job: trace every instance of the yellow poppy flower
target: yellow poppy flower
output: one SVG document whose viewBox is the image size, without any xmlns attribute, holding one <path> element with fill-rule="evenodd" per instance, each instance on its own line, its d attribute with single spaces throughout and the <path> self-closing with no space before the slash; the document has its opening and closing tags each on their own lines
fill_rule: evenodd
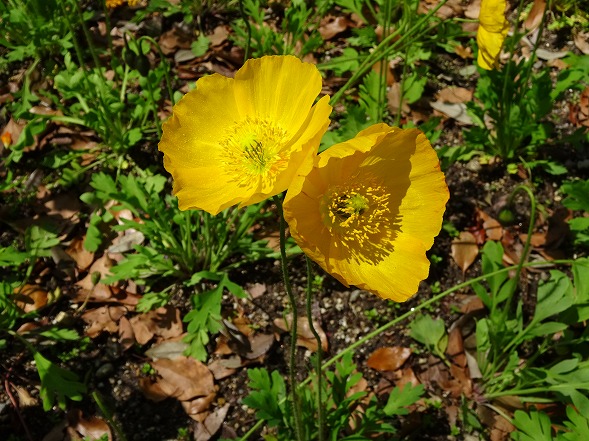
<svg viewBox="0 0 589 441">
<path fill-rule="evenodd" d="M 502 46 L 508 32 L 509 24 L 505 17 L 506 0 L 482 0 L 480 9 L 479 20 L 479 27 L 477 33 L 477 44 L 479 49 L 477 61 L 479 66 L 487 70 L 491 70 L 495 68 L 501 51 Z"/>
<path fill-rule="evenodd" d="M 419 130 L 393 128 L 383 124 L 376 124 L 361 132 L 352 140 L 332 146 L 316 158 L 314 167 L 309 173 L 299 176 L 289 188 L 284 203 L 284 215 L 294 239 L 304 252 L 324 269 L 346 286 L 354 285 L 388 299 L 403 302 L 417 292 L 420 281 L 428 277 L 429 263 L 426 255 L 441 227 L 443 214 L 449 194 L 437 156 L 426 137 Z"/>
<path fill-rule="evenodd" d="M 201 209 L 213 214 L 235 204 L 242 206 L 253 204 L 285 191 L 299 171 L 306 174 L 312 166 L 321 138 L 328 126 L 331 109 L 328 95 L 313 104 L 322 87 L 322 79 L 316 67 L 293 56 L 269 56 L 247 61 L 236 73 L 234 79 L 215 74 L 201 78 L 196 82 L 196 89 L 185 95 L 173 109 L 173 114 L 163 126 L 163 135 L 158 147 L 164 154 L 164 168 L 174 176 L 173 192 L 178 198 L 180 209 Z"/>
</svg>

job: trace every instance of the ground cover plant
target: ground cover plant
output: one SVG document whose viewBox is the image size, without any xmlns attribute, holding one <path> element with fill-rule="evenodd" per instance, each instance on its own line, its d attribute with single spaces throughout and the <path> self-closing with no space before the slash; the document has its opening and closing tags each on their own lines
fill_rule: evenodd
<svg viewBox="0 0 589 441">
<path fill-rule="evenodd" d="M 0 5 L 0 137 L 0 436 L 8 440 L 337 440 L 400 439 L 577 440 L 589 437 L 589 257 L 589 25 L 585 1 L 396 0 L 244 1 L 130 0 L 82 1 L 10 0 Z"/>
</svg>

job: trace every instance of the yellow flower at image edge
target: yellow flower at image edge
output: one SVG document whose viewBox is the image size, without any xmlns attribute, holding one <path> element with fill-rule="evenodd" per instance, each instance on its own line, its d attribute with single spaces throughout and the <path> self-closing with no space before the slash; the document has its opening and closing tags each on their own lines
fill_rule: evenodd
<svg viewBox="0 0 589 441">
<path fill-rule="evenodd" d="M 289 225 L 291 234 L 304 252 L 324 269 L 346 286 L 353 285 L 394 301 L 404 301 L 417 292 L 420 281 L 427 277 L 430 267 L 425 253 L 432 246 L 434 238 L 440 231 L 442 219 L 449 193 L 436 154 L 426 137 L 416 129 L 405 130 L 377 124 L 361 132 L 352 140 L 332 146 L 316 158 L 314 168 L 308 173 L 297 178 L 289 189 L 284 202 L 284 215 Z"/>
<path fill-rule="evenodd" d="M 163 125 L 163 135 L 158 147 L 164 154 L 164 167 L 172 174 L 174 182 L 173 190 L 178 199 L 180 209 L 201 209 L 213 214 L 233 205 L 245 206 L 259 202 L 286 190 L 298 173 L 307 173 L 311 168 L 322 136 L 327 129 L 331 110 L 328 95 L 313 104 L 322 87 L 322 79 L 316 67 L 291 56 L 269 56 L 247 61 L 236 73 L 234 79 L 215 74 L 201 78 L 196 82 L 196 89 L 186 94 L 174 108 L 172 117 Z"/>
<path fill-rule="evenodd" d="M 477 61 L 478 65 L 484 69 L 490 70 L 495 68 L 501 51 L 502 46 L 508 32 L 509 24 L 505 17 L 506 0 L 482 0 L 479 17 L 479 27 L 477 33 L 478 56 Z"/>
</svg>

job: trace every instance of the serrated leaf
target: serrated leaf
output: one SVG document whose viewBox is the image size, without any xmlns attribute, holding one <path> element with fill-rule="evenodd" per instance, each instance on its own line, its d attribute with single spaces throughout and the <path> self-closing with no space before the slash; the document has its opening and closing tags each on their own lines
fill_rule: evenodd
<svg viewBox="0 0 589 441">
<path fill-rule="evenodd" d="M 551 422 L 548 416 L 541 412 L 534 411 L 527 413 L 520 410 L 517 410 L 514 415 L 512 422 L 516 427 L 518 431 L 512 433 L 512 439 L 516 441 L 551 441 L 553 440 L 551 432 Z"/>
<path fill-rule="evenodd" d="M 411 383 L 406 383 L 402 388 L 396 387 L 392 390 L 385 406 L 383 410 L 385 414 L 389 416 L 396 415 L 407 415 L 409 411 L 407 407 L 415 403 L 423 394 L 425 390 L 423 384 L 420 384 L 414 387 Z"/>
<path fill-rule="evenodd" d="M 573 305 L 573 289 L 571 281 L 566 275 L 559 271 L 554 270 L 550 272 L 551 276 L 549 280 L 538 287 L 538 298 L 535 313 L 533 319 L 534 322 L 538 322 L 564 311 Z"/>
<path fill-rule="evenodd" d="M 86 390 L 85 385 L 79 382 L 77 375 L 60 367 L 44 357 L 39 352 L 34 351 L 33 356 L 36 363 L 38 373 L 41 380 L 41 386 L 40 393 L 43 403 L 43 407 L 45 411 L 51 410 L 56 400 L 59 407 L 65 410 L 66 406 L 66 398 L 76 401 L 81 401 Z"/>
<path fill-rule="evenodd" d="M 286 396 L 286 386 L 280 374 L 276 371 L 272 371 L 271 377 L 267 370 L 263 368 L 248 369 L 248 376 L 250 380 L 249 386 L 252 390 L 248 396 L 243 399 L 243 403 L 251 408 L 256 410 L 256 416 L 260 419 L 265 419 L 270 427 L 275 427 L 280 425 L 284 419 L 284 405 L 280 404 Z"/>
<path fill-rule="evenodd" d="M 430 315 L 426 314 L 424 315 L 418 315 L 413 321 L 410 326 L 411 331 L 410 336 L 431 349 L 437 348 L 436 349 L 443 353 L 445 351 L 447 344 L 447 336 L 444 321 L 440 319 L 433 319 Z"/>
</svg>

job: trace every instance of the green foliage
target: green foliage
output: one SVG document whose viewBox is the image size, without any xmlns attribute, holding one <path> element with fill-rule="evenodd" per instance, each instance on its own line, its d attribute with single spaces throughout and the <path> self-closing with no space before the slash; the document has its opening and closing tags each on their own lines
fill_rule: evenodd
<svg viewBox="0 0 589 441">
<path fill-rule="evenodd" d="M 552 100 L 547 99 L 552 90 L 552 84 L 548 69 L 531 75 L 529 63 L 524 60 L 518 62 L 511 61 L 501 69 L 488 71 L 479 68 L 480 77 L 475 92 L 476 101 L 467 103 L 468 110 L 475 124 L 473 128 L 465 132 L 465 139 L 471 148 L 480 150 L 490 155 L 498 156 L 508 162 L 521 156 L 531 158 L 538 146 L 544 144 L 552 132 L 552 125 L 544 119 L 552 109 Z"/>
<path fill-rule="evenodd" d="M 515 395 L 524 400 L 555 394 L 565 401 L 573 402 L 577 408 L 589 410 L 589 400 L 581 390 L 589 390 L 589 364 L 577 353 L 575 345 L 584 338 L 573 331 L 566 330 L 585 319 L 589 302 L 589 292 L 586 273 L 587 265 L 586 259 L 578 259 L 573 266 L 573 281 L 559 270 L 551 270 L 549 278 L 538 286 L 534 311 L 527 321 L 523 313 L 522 299 L 514 298 L 517 283 L 504 272 L 487 278 L 488 289 L 477 283 L 472 286 L 489 311 L 489 316 L 478 320 L 476 326 L 477 360 L 482 375 L 486 397 L 491 398 L 506 395 Z M 485 275 L 502 268 L 503 248 L 498 242 L 487 242 L 483 249 L 482 268 Z M 554 334 L 565 332 L 555 352 Z M 536 348 L 533 354 L 523 354 L 530 343 Z"/>
<path fill-rule="evenodd" d="M 408 384 L 401 388 L 393 388 L 384 407 L 375 396 L 368 400 L 366 391 L 351 392 L 363 377 L 356 370 L 356 366 L 352 361 L 352 355 L 348 352 L 336 365 L 334 371 L 328 371 L 324 373 L 327 380 L 323 395 L 326 407 L 329 411 L 326 416 L 327 439 L 334 440 L 358 441 L 383 436 L 389 437 L 397 431 L 392 424 L 393 417 L 408 414 L 408 408 L 421 398 L 424 392 L 423 385 L 413 386 Z M 266 420 L 272 431 L 273 440 L 294 440 L 294 424 L 291 406 L 286 403 L 287 392 L 284 381 L 279 373 L 274 370 L 271 374 L 264 368 L 248 370 L 251 392 L 242 402 L 256 411 L 257 418 Z M 303 439 L 316 440 L 318 435 L 316 402 L 313 390 L 317 388 L 315 382 L 311 388 L 306 386 L 299 388 L 300 404 L 305 424 Z"/>
<path fill-rule="evenodd" d="M 273 55 L 292 54 L 302 57 L 316 50 L 323 42 L 317 28 L 322 15 L 320 11 L 324 11 L 329 4 L 329 0 L 322 0 L 316 3 L 312 9 L 304 0 L 294 0 L 284 7 L 282 19 L 278 29 L 270 24 L 267 15 L 268 2 L 264 0 L 243 0 L 243 6 L 244 12 L 249 21 L 249 32 L 251 32 L 251 39 L 248 35 L 248 28 L 242 16 L 231 25 L 235 33 L 234 40 L 242 48 L 250 47 L 250 56 L 259 57 L 266 55 Z"/>
<path fill-rule="evenodd" d="M 63 54 L 73 47 L 72 38 L 68 22 L 74 20 L 70 0 L 8 0 L 0 3 L 0 18 L 3 28 L 0 38 L 0 45 L 8 50 L 0 59 L 0 71 L 6 70 L 10 63 L 24 61 L 28 59 L 34 59 L 53 63 L 55 55 Z"/>
<path fill-rule="evenodd" d="M 562 202 L 564 206 L 573 210 L 583 211 L 585 216 L 572 218 L 569 222 L 570 227 L 575 237 L 575 245 L 589 247 L 589 180 L 577 181 L 566 182 L 562 185 L 561 190 L 566 197 Z"/>
<path fill-rule="evenodd" d="M 527 413 L 518 409 L 514 414 L 512 422 L 517 429 L 511 434 L 511 438 L 515 441 L 575 441 L 589 439 L 589 420 L 585 414 L 580 413 L 571 406 L 566 407 L 566 418 L 559 424 L 554 424 L 548 415 L 540 411 L 532 411 Z M 556 434 L 552 433 L 556 430 Z"/>
<path fill-rule="evenodd" d="M 249 232 L 252 226 L 265 215 L 260 212 L 261 204 L 248 207 L 244 210 L 229 209 L 216 216 L 196 211 L 180 211 L 177 207 L 177 200 L 164 189 L 166 177 L 145 173 L 141 176 L 119 176 L 118 181 L 103 173 L 95 173 L 90 184 L 95 192 L 84 193 L 80 198 L 86 203 L 97 208 L 90 219 L 85 246 L 91 250 L 98 250 L 105 238 L 104 231 L 134 231 L 128 246 L 119 250 L 123 252 L 132 250 L 136 253 L 126 253 L 124 259 L 111 269 L 112 275 L 104 281 L 110 283 L 131 278 L 139 283 L 147 283 L 149 278 L 174 278 L 187 281 L 197 272 L 204 270 L 213 272 L 238 266 L 247 261 L 257 259 L 270 253 L 264 242 L 254 240 Z M 115 226 L 114 213 L 127 208 L 133 215 L 133 219 L 120 219 Z M 111 200 L 118 204 L 109 210 L 103 208 Z M 229 259 L 236 255 L 243 255 L 242 259 L 229 263 Z"/>
<path fill-rule="evenodd" d="M 33 355 L 41 382 L 40 395 L 43 401 L 43 407 L 45 411 L 50 410 L 56 402 L 61 409 L 66 409 L 66 399 L 77 401 L 81 401 L 86 389 L 85 385 L 79 382 L 76 374 L 64 369 L 42 356 L 41 353 L 35 350 Z"/>
<path fill-rule="evenodd" d="M 441 319 L 433 319 L 430 315 L 426 314 L 422 315 L 420 314 L 413 319 L 410 325 L 410 336 L 421 343 L 425 345 L 428 349 L 445 361 L 445 355 L 444 355 L 448 342 L 448 336 L 446 332 L 444 321 Z"/>
<path fill-rule="evenodd" d="M 183 340 L 189 345 L 185 354 L 202 361 L 207 359 L 206 345 L 209 343 L 209 335 L 218 333 L 223 327 L 221 312 L 221 303 L 224 290 L 226 289 L 234 295 L 238 297 L 245 297 L 246 295 L 243 289 L 234 283 L 230 281 L 226 274 L 219 275 L 207 272 L 202 272 L 194 275 L 199 277 L 218 281 L 216 288 L 195 294 L 191 297 L 193 309 L 183 318 L 187 324 L 187 335 Z"/>
</svg>

